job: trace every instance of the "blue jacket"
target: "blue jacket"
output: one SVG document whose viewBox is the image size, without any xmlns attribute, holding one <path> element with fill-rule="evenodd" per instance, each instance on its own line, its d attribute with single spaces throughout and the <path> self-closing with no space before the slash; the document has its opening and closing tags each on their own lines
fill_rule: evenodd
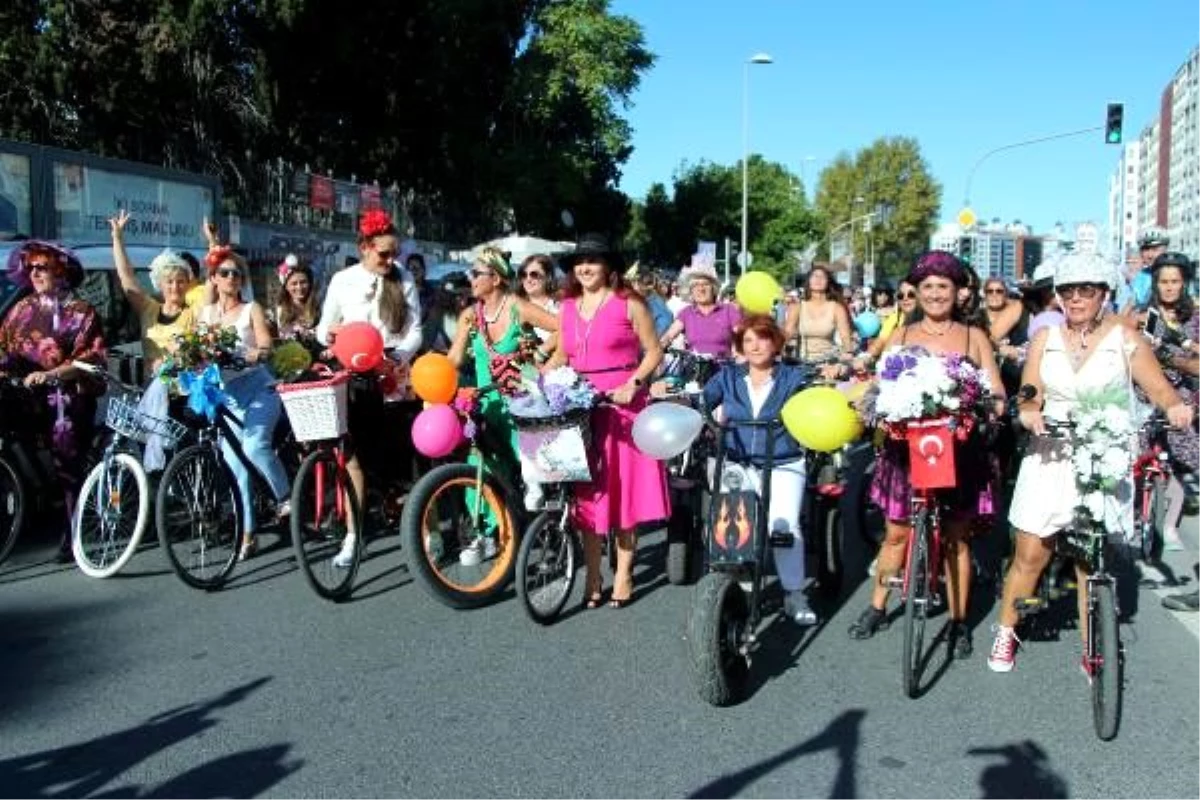
<svg viewBox="0 0 1200 800">
<path fill-rule="evenodd" d="M 657 337 L 661 337 L 674 321 L 674 316 L 665 302 L 660 296 L 655 293 L 649 293 L 646 298 L 647 305 L 651 315 Z"/>
<path fill-rule="evenodd" d="M 749 367 L 745 364 L 732 363 L 724 366 L 704 387 L 704 399 L 709 408 L 723 404 L 726 425 L 725 442 L 728 457 L 760 467 L 766 463 L 768 431 L 766 427 L 737 427 L 737 421 L 753 420 L 757 421 L 778 420 L 783 406 L 793 395 L 807 387 L 809 380 L 809 371 L 805 368 L 777 363 L 774 369 L 774 383 L 757 418 L 753 414 L 747 379 Z M 804 449 L 781 424 L 774 432 L 774 464 L 796 461 L 804 456 Z"/>
</svg>

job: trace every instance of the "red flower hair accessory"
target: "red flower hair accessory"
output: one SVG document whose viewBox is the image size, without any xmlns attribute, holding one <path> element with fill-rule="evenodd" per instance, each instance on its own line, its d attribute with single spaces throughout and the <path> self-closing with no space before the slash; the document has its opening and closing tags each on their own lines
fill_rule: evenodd
<svg viewBox="0 0 1200 800">
<path fill-rule="evenodd" d="M 359 231 L 364 238 L 371 238 L 392 232 L 394 228 L 391 218 L 385 211 L 378 209 L 372 209 L 365 212 L 362 216 L 359 223 Z"/>
<path fill-rule="evenodd" d="M 210 249 L 206 255 L 205 262 L 210 272 L 216 269 L 233 254 L 233 248 L 226 246 L 218 246 Z"/>
</svg>

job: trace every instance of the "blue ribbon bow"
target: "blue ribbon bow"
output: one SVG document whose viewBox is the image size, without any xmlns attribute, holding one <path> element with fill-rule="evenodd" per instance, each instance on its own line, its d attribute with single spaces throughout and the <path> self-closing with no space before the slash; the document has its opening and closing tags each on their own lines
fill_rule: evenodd
<svg viewBox="0 0 1200 800">
<path fill-rule="evenodd" d="M 223 388 L 219 368 L 214 364 L 209 364 L 201 373 L 185 371 L 178 376 L 178 385 L 181 392 L 188 396 L 188 406 L 194 413 L 204 415 L 210 422 L 214 420 L 218 408 L 227 403 L 228 397 Z"/>
</svg>

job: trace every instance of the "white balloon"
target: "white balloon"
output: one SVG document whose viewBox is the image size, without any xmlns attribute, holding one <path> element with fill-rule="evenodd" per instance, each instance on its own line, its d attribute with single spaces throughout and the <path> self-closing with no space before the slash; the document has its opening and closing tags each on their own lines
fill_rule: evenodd
<svg viewBox="0 0 1200 800">
<path fill-rule="evenodd" d="M 668 460 L 685 452 L 692 444 L 703 428 L 703 417 L 695 409 L 672 402 L 660 402 L 648 406 L 638 414 L 634 421 L 632 432 L 634 443 L 642 453 L 655 460 Z"/>
</svg>

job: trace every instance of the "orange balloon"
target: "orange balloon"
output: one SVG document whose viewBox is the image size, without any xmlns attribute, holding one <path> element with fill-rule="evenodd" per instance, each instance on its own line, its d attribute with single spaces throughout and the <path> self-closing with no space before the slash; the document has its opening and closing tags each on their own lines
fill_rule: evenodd
<svg viewBox="0 0 1200 800">
<path fill-rule="evenodd" d="M 414 361 L 411 368 L 410 380 L 413 390 L 422 400 L 435 404 L 444 404 L 452 401 L 458 388 L 458 371 L 447 356 L 439 353 L 427 353 Z"/>
</svg>

